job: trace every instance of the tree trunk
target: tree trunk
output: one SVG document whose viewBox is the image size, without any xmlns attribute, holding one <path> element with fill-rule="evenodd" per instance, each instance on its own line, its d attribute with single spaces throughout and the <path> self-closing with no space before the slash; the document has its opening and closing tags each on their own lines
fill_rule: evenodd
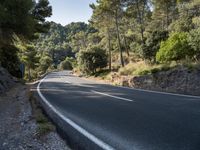
<svg viewBox="0 0 200 150">
<path fill-rule="evenodd" d="M 118 43 L 120 54 L 120 58 L 121 66 L 124 67 L 123 53 L 121 43 L 119 31 L 118 17 L 118 13 L 116 10 L 115 22 L 116 26 L 117 36 Z"/>
<path fill-rule="evenodd" d="M 112 64 L 111 51 L 111 43 L 110 34 L 109 30 L 107 30 L 108 38 L 108 43 L 109 57 L 109 70 L 112 71 Z"/>
<path fill-rule="evenodd" d="M 129 53 L 129 50 L 127 44 L 126 37 L 124 35 L 124 43 L 127 55 L 128 59 L 130 55 Z"/>
<path fill-rule="evenodd" d="M 136 1 L 136 5 L 137 5 L 137 12 L 138 12 L 139 24 L 140 24 L 141 41 L 142 40 L 142 44 L 145 44 L 145 41 L 144 41 L 144 27 L 143 27 L 143 15 L 141 15 L 140 8 L 139 8 L 139 1 L 138 0 Z M 143 14 L 144 12 L 141 13 Z M 143 10 L 143 11 L 145 11 Z M 144 6 L 145 7 L 145 6 Z"/>
</svg>

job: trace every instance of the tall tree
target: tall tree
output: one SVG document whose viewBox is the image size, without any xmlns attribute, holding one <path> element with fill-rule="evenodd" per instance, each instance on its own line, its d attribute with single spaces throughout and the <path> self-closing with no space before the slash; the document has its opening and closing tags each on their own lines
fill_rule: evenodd
<svg viewBox="0 0 200 150">
<path fill-rule="evenodd" d="M 123 13 L 123 1 L 121 0 L 98 0 L 97 3 L 96 7 L 97 13 L 99 10 L 99 16 L 105 15 L 102 21 L 103 22 L 105 23 L 105 19 L 106 20 L 110 19 L 115 26 L 115 31 L 116 31 L 118 47 L 120 56 L 120 60 L 121 66 L 124 66 L 123 51 L 122 46 L 120 32 L 120 28 L 119 30 L 120 23 Z M 107 34 L 110 40 L 110 38 L 109 29 L 107 26 Z M 97 14 L 96 16 L 98 16 Z"/>
<path fill-rule="evenodd" d="M 134 22 L 138 24 L 139 26 L 140 33 L 141 37 L 142 44 L 145 44 L 145 38 L 144 34 L 145 30 L 145 25 L 146 27 L 149 18 L 150 10 L 150 5 L 149 7 L 150 3 L 149 0 L 125 0 L 127 8 L 127 13 L 128 13 L 130 17 L 134 18 Z"/>
<path fill-rule="evenodd" d="M 153 11 L 152 20 L 153 20 L 151 24 L 152 24 L 152 28 L 157 29 L 164 31 L 164 30 L 168 30 L 168 28 L 172 21 L 176 19 L 178 17 L 177 14 L 177 0 L 152 0 L 153 6 Z"/>
<path fill-rule="evenodd" d="M 104 10 L 104 8 L 103 1 L 98 1 L 97 4 L 98 5 L 92 4 L 90 6 L 93 10 L 93 14 L 91 19 L 90 21 L 93 26 L 98 29 L 100 33 L 102 33 L 104 37 L 105 37 L 107 41 L 107 45 L 109 60 L 109 69 L 111 72 L 112 66 L 112 49 L 111 40 L 111 36 L 113 29 L 113 19 L 109 12 L 110 11 Z"/>
</svg>

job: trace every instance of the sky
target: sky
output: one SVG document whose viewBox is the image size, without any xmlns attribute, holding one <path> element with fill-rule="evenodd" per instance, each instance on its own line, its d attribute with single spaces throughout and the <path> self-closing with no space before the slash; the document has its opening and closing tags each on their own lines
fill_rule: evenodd
<svg viewBox="0 0 200 150">
<path fill-rule="evenodd" d="M 53 11 L 53 15 L 49 18 L 46 19 L 49 21 L 53 21 L 57 23 L 59 23 L 63 25 L 66 25 L 72 22 L 77 22 L 82 21 L 80 22 L 85 22 L 87 23 L 90 18 L 92 14 L 92 10 L 89 6 L 89 4 L 94 3 L 95 3 L 96 0 L 49 0 L 51 7 L 52 5 Z"/>
</svg>

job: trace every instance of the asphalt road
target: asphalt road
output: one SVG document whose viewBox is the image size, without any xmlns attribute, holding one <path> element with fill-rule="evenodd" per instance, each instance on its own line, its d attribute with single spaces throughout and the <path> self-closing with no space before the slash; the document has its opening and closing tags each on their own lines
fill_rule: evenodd
<svg viewBox="0 0 200 150">
<path fill-rule="evenodd" d="M 38 86 L 39 95 L 49 103 L 56 111 L 60 115 L 76 130 L 82 134 L 83 136 L 103 149 L 137 150 L 200 150 L 200 98 L 196 97 L 161 93 L 118 87 L 97 83 L 93 81 L 86 80 L 73 76 L 67 71 L 50 73 Z"/>
</svg>

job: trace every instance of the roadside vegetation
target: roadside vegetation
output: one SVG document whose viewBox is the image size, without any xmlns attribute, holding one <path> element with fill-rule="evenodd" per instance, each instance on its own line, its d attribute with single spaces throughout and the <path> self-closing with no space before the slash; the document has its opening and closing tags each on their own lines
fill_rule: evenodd
<svg viewBox="0 0 200 150">
<path fill-rule="evenodd" d="M 200 51 L 199 41 L 200 33 L 200 2 L 197 0 L 166 1 L 162 0 L 141 0 L 135 1 L 123 0 L 101 0 L 96 3 L 89 6 L 93 9 L 93 14 L 88 25 L 83 23 L 73 23 L 64 27 L 53 22 L 49 34 L 42 34 L 40 39 L 37 43 L 38 49 L 46 49 L 54 52 L 52 59 L 55 59 L 54 66 L 58 69 L 69 69 L 73 68 L 74 71 L 85 76 L 92 76 L 104 78 L 108 78 L 114 72 L 121 76 L 138 76 L 157 73 L 157 72 L 169 70 L 179 66 L 184 66 L 193 70 L 199 67 Z M 56 56 L 62 51 L 68 52 L 65 57 L 57 59 Z M 58 32 L 62 29 L 66 31 L 64 40 L 59 40 L 61 35 L 64 35 Z M 55 45 L 49 49 L 44 46 L 52 43 L 52 38 Z M 55 41 L 63 41 L 59 44 L 56 44 Z M 65 44 L 65 48 L 61 46 Z M 56 32 L 57 34 L 52 33 L 50 32 Z"/>
<path fill-rule="evenodd" d="M 6 17 L 4 10 L 2 9 L 0 15 L 6 19 L 1 19 L 0 50 L 1 65 L 10 71 L 12 75 L 20 77 L 21 73 L 19 69 L 20 64 L 25 64 L 25 80 L 33 80 L 45 73 L 54 70 L 73 70 L 78 73 L 89 76 L 100 76 L 104 78 L 112 72 L 122 75 L 131 76 L 152 74 L 161 71 L 165 71 L 181 65 L 193 69 L 198 68 L 200 57 L 200 0 L 174 0 L 170 1 L 162 0 L 100 0 L 90 6 L 93 12 L 88 24 L 82 22 L 72 23 L 65 26 L 51 22 L 45 22 L 45 18 L 51 16 L 51 8 L 47 0 L 40 0 L 36 2 L 22 0 L 24 10 L 17 8 L 18 2 L 6 1 L 0 4 L 1 8 L 10 8 L 15 12 L 19 12 L 17 16 L 13 16 L 11 11 Z M 15 19 L 15 23 L 11 20 Z"/>
</svg>

